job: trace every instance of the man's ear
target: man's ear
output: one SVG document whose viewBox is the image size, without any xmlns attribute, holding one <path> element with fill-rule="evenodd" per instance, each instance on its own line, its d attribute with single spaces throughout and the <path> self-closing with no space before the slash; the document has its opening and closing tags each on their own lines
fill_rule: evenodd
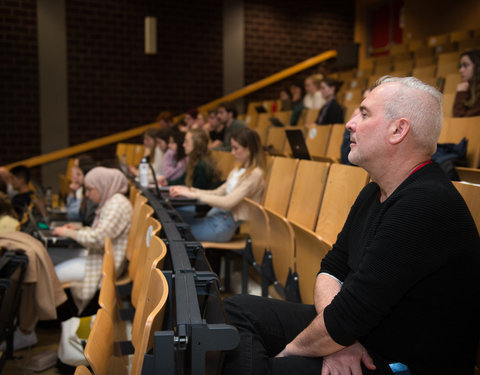
<svg viewBox="0 0 480 375">
<path fill-rule="evenodd" d="M 405 118 L 401 118 L 396 120 L 390 125 L 389 140 L 391 144 L 398 144 L 402 142 L 410 131 L 410 121 Z"/>
</svg>

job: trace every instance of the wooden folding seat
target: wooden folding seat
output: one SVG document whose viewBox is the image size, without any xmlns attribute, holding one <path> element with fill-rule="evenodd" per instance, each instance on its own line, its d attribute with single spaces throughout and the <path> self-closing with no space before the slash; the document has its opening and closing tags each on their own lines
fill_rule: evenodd
<svg viewBox="0 0 480 375">
<path fill-rule="evenodd" d="M 220 170 L 222 182 L 226 180 L 229 174 L 233 169 L 235 165 L 236 161 L 231 152 L 219 150 L 211 150 L 211 154 L 214 161 L 217 167 Z"/>
<path fill-rule="evenodd" d="M 138 262 L 144 236 L 139 233 L 144 233 L 146 220 L 153 215 L 154 209 L 147 204 L 143 204 L 140 208 L 138 223 L 135 230 L 132 235 L 132 243 L 131 256 L 129 260 L 127 275 L 116 283 L 119 284 L 125 284 L 131 282 L 135 279 L 135 275 L 137 271 Z M 127 241 L 127 250 L 130 243 Z M 130 238 L 130 234 L 132 231 L 129 234 L 129 240 Z"/>
<path fill-rule="evenodd" d="M 245 122 L 248 126 L 252 128 L 256 128 L 257 125 L 258 113 L 256 109 L 257 106 L 261 105 L 262 102 L 258 101 L 250 101 L 247 106 L 247 110 L 245 118 Z"/>
<path fill-rule="evenodd" d="M 251 240 L 252 262 L 258 273 L 260 273 L 260 268 L 265 252 L 269 249 L 270 231 L 268 218 L 263 205 L 260 204 L 248 198 L 244 198 L 245 203 L 248 205 L 249 213 L 249 235 Z"/>
<path fill-rule="evenodd" d="M 457 143 L 461 141 L 461 139 L 465 137 L 468 141 L 467 153 L 466 157 L 467 161 L 467 166 L 473 168 L 478 168 L 480 157 L 480 116 L 474 117 L 464 117 L 458 118 L 448 117 L 444 118 L 444 121 L 442 129 L 438 142 L 441 143 Z"/>
<path fill-rule="evenodd" d="M 309 129 L 306 138 L 306 144 L 312 159 L 320 159 L 324 158 L 326 153 L 327 147 L 329 140 L 332 127 L 331 125 L 317 125 Z"/>
<path fill-rule="evenodd" d="M 436 75 L 440 77 L 445 77 L 449 74 L 458 72 L 459 54 L 458 52 L 452 52 L 448 53 L 443 53 L 438 55 L 437 66 L 437 70 Z"/>
<path fill-rule="evenodd" d="M 355 77 L 357 78 L 366 79 L 373 73 L 373 65 L 370 67 L 368 67 L 368 65 L 363 66 L 365 67 L 359 67 L 355 73 Z"/>
<path fill-rule="evenodd" d="M 290 110 L 286 111 L 278 111 L 272 115 L 277 118 L 286 126 L 290 126 L 290 120 L 292 112 L 293 111 Z"/>
<path fill-rule="evenodd" d="M 92 369 L 94 375 L 126 374 L 127 370 L 123 361 L 118 357 L 114 357 L 114 342 L 113 321 L 108 312 L 101 308 L 97 312 L 93 326 L 88 338 L 84 353 L 89 365 Z"/>
<path fill-rule="evenodd" d="M 467 182 L 475 184 L 480 185 L 480 170 L 479 168 L 457 167 L 455 169 L 461 181 Z"/>
<path fill-rule="evenodd" d="M 362 100 L 362 89 L 358 88 L 359 89 L 351 89 L 346 91 L 345 94 L 343 101 L 343 105 L 347 105 L 351 103 L 360 103 Z"/>
<path fill-rule="evenodd" d="M 450 42 L 455 43 L 461 42 L 462 41 L 471 39 L 473 33 L 469 30 L 456 30 L 458 31 L 453 31 L 449 33 L 449 38 Z"/>
<path fill-rule="evenodd" d="M 455 99 L 456 93 L 445 93 L 443 99 L 443 107 L 442 105 L 444 118 L 447 117 L 452 117 L 453 113 L 453 107 Z"/>
<path fill-rule="evenodd" d="M 353 115 L 356 109 L 360 107 L 361 102 L 357 103 L 352 103 L 344 106 L 344 117 L 345 123 L 347 123 Z"/>
<path fill-rule="evenodd" d="M 287 213 L 286 216 L 289 221 L 293 221 L 301 224 L 311 229 L 313 229 L 317 220 L 319 209 L 327 179 L 330 163 L 304 160 L 301 160 L 298 165 Z"/>
<path fill-rule="evenodd" d="M 454 180 L 453 183 L 464 199 L 476 224 L 477 229 L 480 233 L 480 185 L 473 184 L 460 182 Z"/>
<path fill-rule="evenodd" d="M 430 78 L 431 77 L 435 77 L 436 69 L 436 65 L 432 64 L 432 65 L 421 66 L 419 67 L 415 67 L 412 72 L 412 76 L 422 80 L 426 77 Z"/>
<path fill-rule="evenodd" d="M 287 276 L 295 272 L 295 241 L 293 229 L 291 228 L 290 221 L 296 221 L 313 229 L 316 220 L 328 173 L 329 163 L 301 160 L 298 166 L 287 215 L 284 216 L 265 208 L 269 223 L 271 264 L 270 271 L 267 271 L 271 281 L 281 294 L 287 283 Z"/>
<path fill-rule="evenodd" d="M 86 366 L 82 365 L 81 365 L 76 367 L 74 375 L 92 375 L 92 374 L 89 369 Z"/>
<path fill-rule="evenodd" d="M 295 178 L 298 163 L 298 159 L 274 157 L 269 178 L 268 183 L 264 192 L 263 202 L 263 206 L 282 215 L 286 215 Z"/>
<path fill-rule="evenodd" d="M 414 62 L 414 60 L 410 58 L 409 59 L 401 60 L 395 60 L 393 64 L 393 71 L 400 71 L 411 72 L 413 68 Z"/>
<path fill-rule="evenodd" d="M 459 73 L 458 72 L 456 73 L 452 73 L 448 74 L 444 77 L 445 81 L 443 91 L 444 94 L 448 94 L 451 93 L 455 94 L 457 90 L 457 85 L 461 82 L 461 78 Z"/>
<path fill-rule="evenodd" d="M 137 235 L 137 231 L 141 221 L 145 219 L 147 214 L 150 210 L 147 208 L 142 208 L 143 206 L 147 206 L 147 198 L 142 195 L 140 191 L 137 191 L 134 198 L 132 217 L 131 221 L 129 234 L 127 242 L 126 256 L 128 260 L 132 260 L 131 259 L 136 247 L 138 247 L 139 239 Z"/>
<path fill-rule="evenodd" d="M 473 48 L 479 48 L 480 46 L 480 34 L 479 36 L 475 36 L 470 39 L 463 40 L 458 43 L 458 50 L 460 53 L 464 51 L 465 50 Z"/>
<path fill-rule="evenodd" d="M 165 243 L 156 235 L 152 234 L 147 244 L 147 252 L 145 261 L 144 270 L 141 281 L 138 300 L 140 305 L 141 301 L 146 301 L 148 291 L 147 288 L 151 276 L 150 272 L 154 269 L 162 270 L 167 250 Z M 132 330 L 132 343 L 142 339 L 136 336 L 140 331 L 140 319 L 134 319 Z"/>
<path fill-rule="evenodd" d="M 390 56 L 391 54 L 394 58 L 399 55 L 404 55 L 404 54 L 409 52 L 408 49 L 408 44 L 406 43 L 402 43 L 404 44 L 395 44 L 390 47 Z"/>
<path fill-rule="evenodd" d="M 391 56 L 387 55 L 388 56 L 382 56 L 375 58 L 375 65 L 374 72 L 376 75 L 381 74 L 381 75 L 385 75 L 390 73 L 392 69 L 392 60 Z"/>
<path fill-rule="evenodd" d="M 150 276 L 148 281 L 145 300 L 140 301 L 135 314 L 134 326 L 138 328 L 138 332 L 132 332 L 132 343 L 135 349 L 131 370 L 131 375 L 140 375 L 142 371 L 144 356 L 153 346 L 153 335 L 155 331 L 161 330 L 165 311 L 165 306 L 168 295 L 168 286 L 166 278 L 158 268 L 153 268 L 149 270 Z"/>
<path fill-rule="evenodd" d="M 414 52 L 421 49 L 425 48 L 426 44 L 424 40 L 420 39 L 418 40 L 412 40 L 408 42 L 408 51 Z"/>
<path fill-rule="evenodd" d="M 268 130 L 267 138 L 265 144 L 268 147 L 273 147 L 273 149 L 281 153 L 282 152 L 284 148 L 284 144 L 286 141 L 286 135 L 285 130 L 283 127 L 279 127 L 271 126 Z"/>
<path fill-rule="evenodd" d="M 108 236 L 105 241 L 105 250 L 102 263 L 102 279 L 98 303 L 99 303 L 100 307 L 107 311 L 114 320 L 117 309 L 117 299 L 115 283 L 116 278 L 114 258 L 113 255 L 113 246 L 110 238 Z"/>
<path fill-rule="evenodd" d="M 331 248 L 331 246 L 325 242 L 314 232 L 312 230 L 294 222 L 290 222 L 294 231 L 296 248 L 296 270 L 298 277 L 299 290 L 302 303 L 313 304 L 313 293 L 317 274 L 320 269 L 321 262 L 324 257 Z"/>
<path fill-rule="evenodd" d="M 372 72 L 374 68 L 374 59 L 372 58 L 368 58 L 366 59 L 360 59 L 359 61 L 357 73 L 357 77 L 367 76 L 372 73 Z"/>
<path fill-rule="evenodd" d="M 315 231 L 330 247 L 335 241 L 337 236 L 344 224 L 350 210 L 359 193 L 368 182 L 368 174 L 364 169 L 353 166 L 338 164 L 332 164 L 330 168 Z"/>
<path fill-rule="evenodd" d="M 404 70 L 402 71 L 398 70 L 394 70 L 396 71 L 392 71 L 388 74 L 391 75 L 393 77 L 406 77 L 410 75 L 411 71 L 409 70 Z"/>
<path fill-rule="evenodd" d="M 345 130 L 345 124 L 334 124 L 332 126 L 325 156 L 333 162 L 340 162 L 341 156 L 341 146 L 343 142 L 343 138 Z"/>
<path fill-rule="evenodd" d="M 435 47 L 443 45 L 450 43 L 450 37 L 449 33 L 445 33 L 443 34 L 442 34 L 431 36 L 427 38 L 427 46 L 430 47 Z"/>
<path fill-rule="evenodd" d="M 319 113 L 320 110 L 318 109 L 308 109 L 306 112 L 304 122 L 304 124 L 309 124 L 316 123 Z"/>
<path fill-rule="evenodd" d="M 149 247 L 153 237 L 160 231 L 161 225 L 159 221 L 150 216 L 146 218 L 144 225 L 141 226 L 138 234 L 141 238 L 137 261 L 135 266 L 136 270 L 133 279 L 131 298 L 132 305 L 136 307 L 138 304 L 140 292 L 143 282 L 145 272 L 148 272 L 149 266 L 147 263 L 147 256 Z"/>
<path fill-rule="evenodd" d="M 268 130 L 271 126 L 272 126 L 270 121 L 271 113 L 260 113 L 258 116 L 256 130 L 260 138 L 261 144 L 265 146 Z"/>
</svg>

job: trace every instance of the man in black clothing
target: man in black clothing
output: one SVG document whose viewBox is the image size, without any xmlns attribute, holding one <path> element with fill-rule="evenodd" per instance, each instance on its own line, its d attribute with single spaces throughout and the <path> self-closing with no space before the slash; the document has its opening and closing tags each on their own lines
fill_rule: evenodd
<svg viewBox="0 0 480 375">
<path fill-rule="evenodd" d="M 241 338 L 239 347 L 227 355 L 223 374 L 363 374 L 367 373 L 382 374 L 472 374 L 479 336 L 480 296 L 480 240 L 475 224 L 465 203 L 438 165 L 431 163 L 430 157 L 434 153 L 442 122 L 441 93 L 413 77 L 383 79 L 363 102 L 358 113 L 345 125 L 351 134 L 350 162 L 367 170 L 373 181 L 363 189 L 353 206 L 332 250 L 325 256 L 316 279 L 313 306 L 303 305 L 251 296 L 235 296 L 225 300 L 225 307 L 232 323 L 238 328 Z"/>
</svg>

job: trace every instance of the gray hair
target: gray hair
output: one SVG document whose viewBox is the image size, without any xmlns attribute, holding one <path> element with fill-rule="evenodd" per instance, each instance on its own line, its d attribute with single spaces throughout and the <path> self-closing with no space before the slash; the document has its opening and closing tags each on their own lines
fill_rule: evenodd
<svg viewBox="0 0 480 375">
<path fill-rule="evenodd" d="M 419 146 L 431 155 L 435 152 L 443 121 L 443 111 L 442 107 L 443 95 L 435 88 L 414 77 L 399 77 L 383 76 L 376 82 L 375 87 L 386 83 L 398 83 L 408 90 L 402 90 L 400 86 L 397 91 L 392 96 L 393 100 L 387 100 L 384 108 L 386 119 L 393 120 L 403 117 L 409 119 L 413 138 Z"/>
</svg>

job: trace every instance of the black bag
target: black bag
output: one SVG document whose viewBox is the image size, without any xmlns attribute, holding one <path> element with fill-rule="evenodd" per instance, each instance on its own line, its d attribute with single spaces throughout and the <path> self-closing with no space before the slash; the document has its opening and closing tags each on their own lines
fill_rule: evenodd
<svg viewBox="0 0 480 375">
<path fill-rule="evenodd" d="M 468 142 L 467 138 L 463 138 L 458 144 L 450 143 L 437 144 L 437 150 L 432 156 L 432 160 L 439 164 L 449 178 L 450 180 L 457 181 L 460 179 L 455 169 L 455 166 L 466 166 L 466 157 Z"/>
</svg>

